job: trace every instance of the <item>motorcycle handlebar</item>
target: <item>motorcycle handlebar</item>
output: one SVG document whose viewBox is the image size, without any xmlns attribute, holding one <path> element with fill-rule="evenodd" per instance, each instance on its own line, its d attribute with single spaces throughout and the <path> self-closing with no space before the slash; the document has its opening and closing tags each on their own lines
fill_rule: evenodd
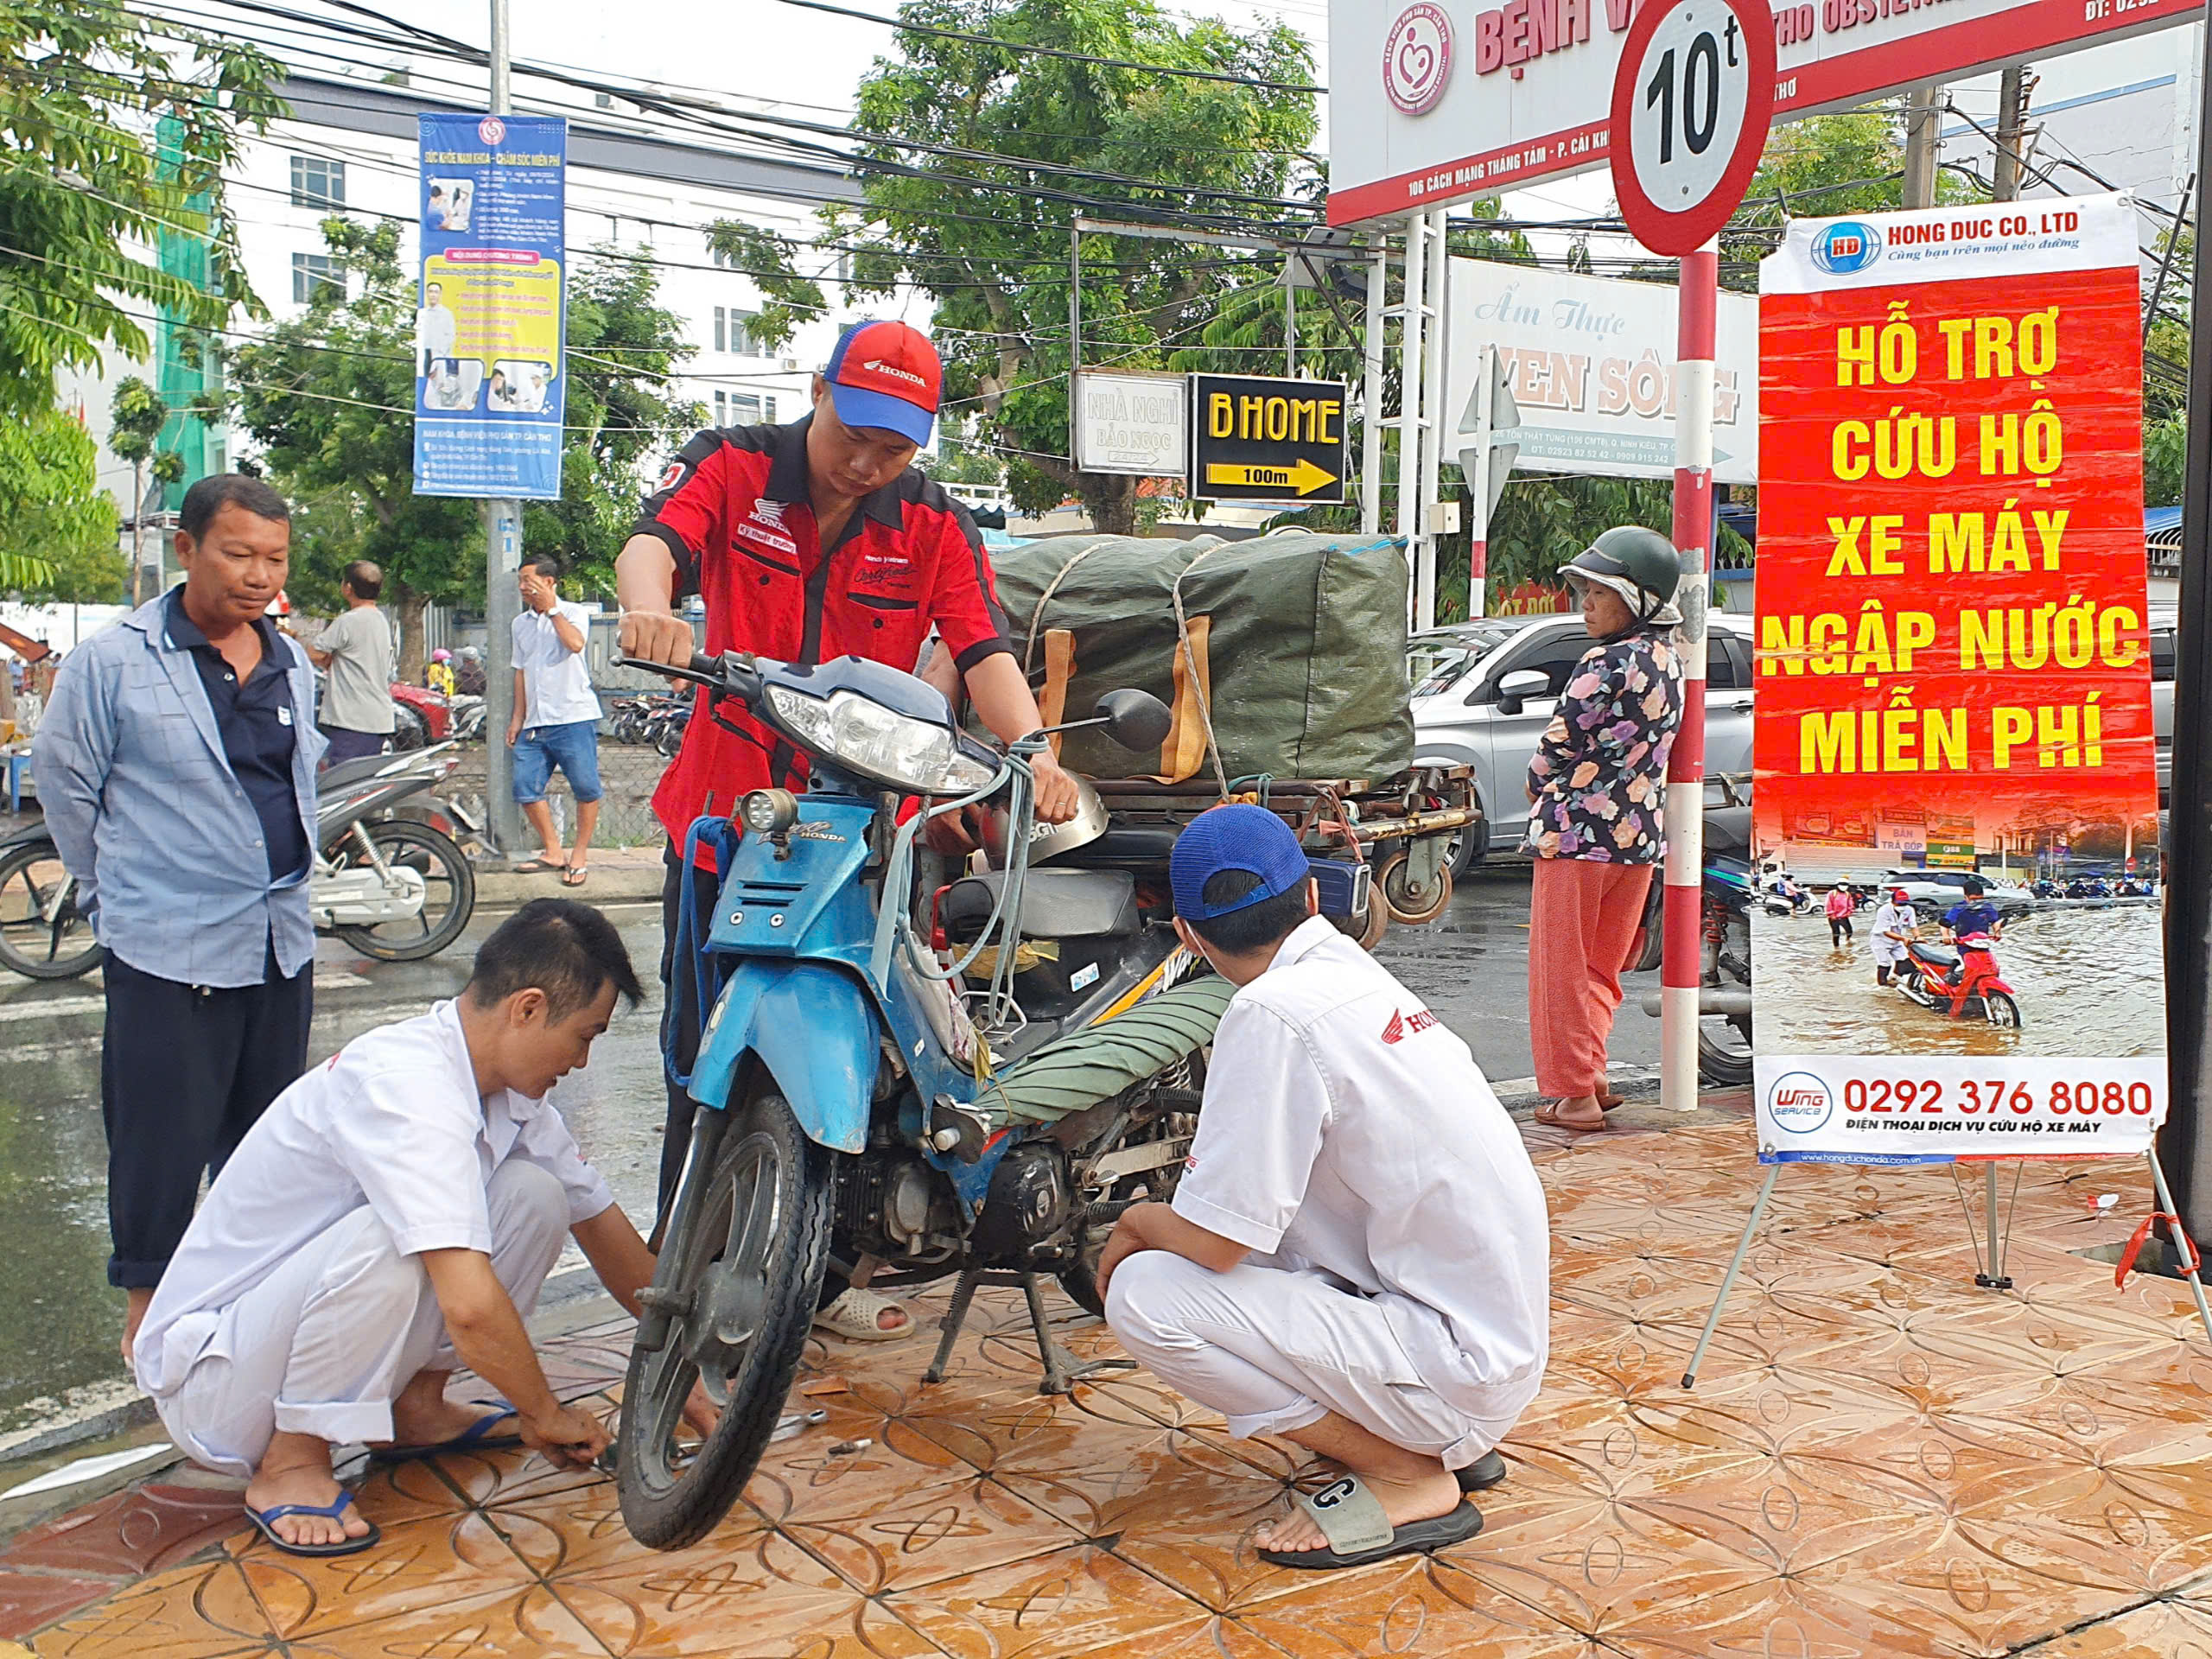
<svg viewBox="0 0 2212 1659">
<path fill-rule="evenodd" d="M 724 658 L 695 652 L 688 666 L 679 665 L 618 655 L 613 660 L 614 666 L 636 670 L 704 685 L 718 690 L 728 689 Z M 733 652 L 748 667 L 752 659 Z"/>
</svg>

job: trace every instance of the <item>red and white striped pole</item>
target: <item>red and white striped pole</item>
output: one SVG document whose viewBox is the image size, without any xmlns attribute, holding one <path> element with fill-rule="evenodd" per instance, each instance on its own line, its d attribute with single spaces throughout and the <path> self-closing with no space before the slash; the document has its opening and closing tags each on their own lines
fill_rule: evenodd
<svg viewBox="0 0 2212 1659">
<path fill-rule="evenodd" d="M 1668 775 L 1662 961 L 1662 1104 L 1685 1111 L 1697 1104 L 1699 1004 L 1702 944 L 1702 828 L 1706 685 L 1706 625 L 1712 527 L 1712 431 L 1719 256 L 1715 241 L 1679 261 L 1678 361 L 1675 372 L 1676 454 L 1672 538 L 1682 560 L 1676 601 L 1682 614 L 1682 721 L 1671 753 Z"/>
</svg>

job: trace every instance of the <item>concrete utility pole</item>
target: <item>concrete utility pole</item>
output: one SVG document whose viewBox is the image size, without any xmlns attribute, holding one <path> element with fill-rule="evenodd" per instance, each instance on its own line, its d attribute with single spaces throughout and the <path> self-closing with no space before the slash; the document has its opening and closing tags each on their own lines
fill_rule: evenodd
<svg viewBox="0 0 2212 1659">
<path fill-rule="evenodd" d="M 487 793 L 488 823 L 496 852 L 506 854 L 524 844 L 523 823 L 512 794 L 512 752 L 505 739 L 514 709 L 511 628 L 520 607 L 517 582 L 522 544 L 522 503 L 515 499 L 497 499 L 484 503 L 486 524 L 486 665 Z M 490 110 L 501 117 L 511 114 L 509 0 L 490 0 Z"/>
<path fill-rule="evenodd" d="M 1993 192 L 1995 200 L 2017 200 L 2020 191 L 2030 82 L 2025 64 L 2008 65 L 2001 75 L 1999 110 L 1993 174 Z"/>
<path fill-rule="evenodd" d="M 1942 86 L 1931 84 L 1912 89 L 1907 104 L 1903 207 L 1908 209 L 1931 207 L 1935 205 L 1936 166 L 1941 126 Z"/>
</svg>

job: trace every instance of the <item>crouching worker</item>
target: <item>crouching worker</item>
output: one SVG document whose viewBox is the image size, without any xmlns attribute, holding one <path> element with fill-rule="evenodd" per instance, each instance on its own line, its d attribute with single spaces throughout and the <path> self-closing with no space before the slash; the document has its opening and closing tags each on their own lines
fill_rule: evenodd
<svg viewBox="0 0 2212 1659">
<path fill-rule="evenodd" d="M 609 1438 L 594 1417 L 563 1405 L 548 1385 L 524 1324 L 567 1238 L 573 1236 L 606 1287 L 633 1313 L 654 1259 L 544 1096 L 556 1080 L 584 1062 L 621 995 L 635 1005 L 641 990 L 616 928 L 595 909 L 550 898 L 529 903 L 486 939 L 461 995 L 417 1018 L 365 1033 L 281 1093 L 224 1166 L 164 1276 L 133 1346 L 134 1370 L 173 1439 L 200 1464 L 248 1478 L 246 1512 L 276 1548 L 297 1555 L 343 1555 L 372 1547 L 379 1535 L 333 1478 L 332 1446 L 364 1441 L 386 1459 L 521 1443 L 570 1468 L 589 1465 Z M 447 1377 L 464 1364 L 503 1399 L 461 1405 L 445 1397 Z"/>
<path fill-rule="evenodd" d="M 1232 804 L 1204 813 L 1179 838 L 1170 869 L 1179 934 L 1238 988 L 1217 1027 L 1193 1150 L 1172 1203 L 1140 1205 L 1124 1213 L 1105 1247 L 1100 1272 L 1109 1325 L 1128 1351 L 1186 1397 L 1224 1413 L 1232 1435 L 1277 1434 L 1338 1463 L 1349 1472 L 1257 1535 L 1263 1559 L 1299 1568 L 1351 1566 L 1464 1541 L 1483 1524 L 1464 1496 L 1504 1478 L 1495 1446 L 1538 1391 L 1548 1352 L 1548 1217 L 1541 1191 L 1519 1136 L 1460 1040 L 1358 946 L 1319 915 L 1306 860 L 1288 827 L 1263 808 Z"/>
</svg>

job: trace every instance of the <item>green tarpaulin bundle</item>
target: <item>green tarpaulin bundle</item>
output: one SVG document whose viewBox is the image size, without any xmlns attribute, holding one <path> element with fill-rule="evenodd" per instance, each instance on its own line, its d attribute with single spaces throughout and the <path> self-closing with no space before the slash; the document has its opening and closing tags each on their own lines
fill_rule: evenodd
<svg viewBox="0 0 2212 1659">
<path fill-rule="evenodd" d="M 992 559 L 1016 651 L 1035 683 L 1052 693 L 1055 632 L 1061 661 L 1059 719 L 1085 717 L 1101 694 L 1126 686 L 1153 692 L 1178 712 L 1178 727 L 1159 757 L 1133 755 L 1094 731 L 1069 733 L 1061 759 L 1077 771 L 1097 777 L 1211 775 L 1188 660 L 1179 666 L 1177 585 L 1225 776 L 1382 780 L 1412 764 L 1413 734 L 1405 663 L 1408 571 L 1402 544 L 1389 539 L 1287 531 L 1243 542 L 1077 536 L 1051 538 L 995 552 Z"/>
</svg>

